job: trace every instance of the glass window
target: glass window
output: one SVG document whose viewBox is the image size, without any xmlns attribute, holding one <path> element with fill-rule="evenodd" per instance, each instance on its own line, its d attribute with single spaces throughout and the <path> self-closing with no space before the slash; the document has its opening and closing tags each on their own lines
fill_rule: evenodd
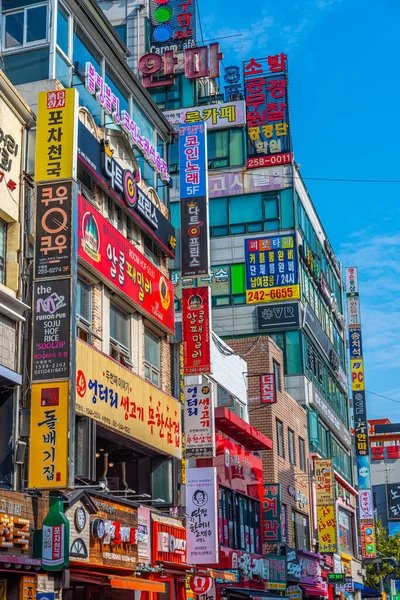
<svg viewBox="0 0 400 600">
<path fill-rule="evenodd" d="M 354 557 L 354 535 L 353 531 L 354 527 L 353 515 L 339 508 L 338 515 L 338 523 L 339 545 L 339 551 Z"/>
<path fill-rule="evenodd" d="M 211 227 L 222 226 L 228 226 L 228 198 L 216 198 L 209 201 L 209 213 L 210 225 Z M 228 229 L 225 230 L 228 232 Z"/>
<path fill-rule="evenodd" d="M 145 330 L 145 378 L 152 382 L 154 384 L 158 386 L 160 385 L 160 338 L 156 336 L 146 329 Z"/>
<path fill-rule="evenodd" d="M 33 7 L 26 10 L 26 17 L 27 21 L 26 30 L 26 43 L 30 43 L 42 41 L 47 41 L 47 5 L 43 5 L 39 7 Z"/>
<path fill-rule="evenodd" d="M 16 13 L 5 16 L 5 48 L 10 48 L 15 47 L 22 46 L 24 42 L 24 10 Z"/>
<path fill-rule="evenodd" d="M 73 41 L 73 64 L 78 63 L 78 68 L 81 74 L 84 74 L 86 62 L 91 62 L 95 68 L 97 72 L 101 73 L 100 61 L 101 63 L 101 57 L 99 53 L 81 29 L 78 26 L 74 32 Z M 90 111 L 96 123 L 100 125 L 101 117 L 101 109 L 97 102 L 96 98 L 87 91 L 78 75 L 73 75 L 73 86 L 78 88 L 79 92 L 79 103 Z"/>
<path fill-rule="evenodd" d="M 300 331 L 294 331 L 292 332 L 286 332 L 285 339 L 285 352 L 286 370 L 286 374 L 297 374 L 302 373 L 302 361 L 301 346 Z"/>
<path fill-rule="evenodd" d="M 281 391 L 280 372 L 279 364 L 274 360 L 273 361 L 273 370 L 275 381 L 276 389 L 280 391 Z"/>
<path fill-rule="evenodd" d="M 5 284 L 6 256 L 6 240 L 7 226 L 4 221 L 0 220 L 0 283 Z"/>
<path fill-rule="evenodd" d="M 299 436 L 299 465 L 301 470 L 305 472 L 306 472 L 306 468 L 305 449 L 305 441 L 301 438 Z"/>
<path fill-rule="evenodd" d="M 26 7 L 22 10 L 11 14 L 6 14 L 4 18 L 5 22 L 5 49 L 15 48 L 41 42 L 46 42 L 48 29 L 47 20 L 47 4 L 43 4 L 38 6 Z"/>
<path fill-rule="evenodd" d="M 77 315 L 83 319 L 88 323 L 91 323 L 91 311 L 92 313 L 91 304 L 91 293 L 92 289 L 91 286 L 82 281 L 83 280 L 78 279 L 77 286 L 77 295 L 76 299 Z"/>
<path fill-rule="evenodd" d="M 68 57 L 70 56 L 69 39 L 69 13 L 65 10 L 61 4 L 58 4 L 57 19 L 57 45 L 64 53 Z"/>
<path fill-rule="evenodd" d="M 49 75 L 49 48 L 45 47 L 37 50 L 26 52 L 22 52 L 15 54 L 6 54 L 3 56 L 4 70 L 7 76 L 11 81 L 15 85 L 48 79 Z"/>
<path fill-rule="evenodd" d="M 289 462 L 293 465 L 295 465 L 295 458 L 294 437 L 294 432 L 290 429 L 288 429 L 288 442 L 289 458 Z"/>
<path fill-rule="evenodd" d="M 285 457 L 284 448 L 283 426 L 283 423 L 277 419 L 276 422 L 277 443 L 277 445 L 278 455 L 282 457 L 283 458 Z"/>
<path fill-rule="evenodd" d="M 129 315 L 120 309 L 115 306 L 116 305 L 110 304 L 110 337 L 113 342 L 119 345 L 122 345 L 125 349 L 130 350 L 130 319 Z"/>
<path fill-rule="evenodd" d="M 260 221 L 262 214 L 262 202 L 260 194 L 251 194 L 244 196 L 234 196 L 230 198 L 229 207 L 229 220 L 231 225 L 238 223 L 248 223 L 256 221 Z"/>
<path fill-rule="evenodd" d="M 293 537 L 295 544 L 294 544 L 297 550 L 310 550 L 310 545 L 309 526 L 308 517 L 296 511 L 292 511 L 292 515 Z"/>
<path fill-rule="evenodd" d="M 126 24 L 123 24 L 114 26 L 116 32 L 123 42 L 126 44 L 127 40 L 127 26 Z"/>
<path fill-rule="evenodd" d="M 214 131 L 209 131 L 207 138 L 208 157 L 210 168 L 219 168 L 231 166 L 238 166 L 244 163 L 243 142 L 243 129 L 230 129 L 232 130 Z"/>
<path fill-rule="evenodd" d="M 120 108 L 119 106 L 120 115 L 123 110 L 129 112 L 129 93 L 111 70 L 108 65 L 106 65 L 105 82 L 110 88 L 112 92 L 119 98 L 120 102 Z M 106 123 L 107 127 L 115 129 L 120 129 L 119 126 L 115 125 L 110 115 L 106 115 Z"/>
<path fill-rule="evenodd" d="M 72 68 L 59 52 L 58 50 L 56 53 L 56 68 L 57 78 L 66 88 L 70 87 L 71 83 L 70 84 Z"/>
</svg>

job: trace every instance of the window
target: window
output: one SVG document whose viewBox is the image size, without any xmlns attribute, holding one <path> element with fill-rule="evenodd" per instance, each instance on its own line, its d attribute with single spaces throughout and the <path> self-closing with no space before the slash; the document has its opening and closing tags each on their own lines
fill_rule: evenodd
<svg viewBox="0 0 400 600">
<path fill-rule="evenodd" d="M 110 356 L 122 364 L 126 366 L 132 367 L 133 365 L 130 359 L 130 316 L 126 313 L 112 304 L 110 306 Z"/>
<path fill-rule="evenodd" d="M 219 512 L 219 538 L 221 544 L 233 548 L 238 548 L 253 553 L 261 553 L 261 533 L 260 502 L 247 497 L 232 490 L 219 486 L 218 506 Z"/>
<path fill-rule="evenodd" d="M 156 386 L 160 386 L 160 338 L 156 336 L 146 329 L 145 330 L 145 364 L 144 366 L 145 378 L 152 382 Z"/>
<path fill-rule="evenodd" d="M 339 551 L 354 557 L 354 518 L 352 514 L 339 508 L 338 513 L 338 523 Z"/>
<path fill-rule="evenodd" d="M 214 169 L 232 166 L 238 166 L 244 164 L 244 144 L 243 129 L 234 129 L 218 131 L 210 131 L 207 137 L 208 159 L 209 167 Z"/>
<path fill-rule="evenodd" d="M 279 391 L 281 391 L 280 377 L 280 370 L 279 365 L 274 359 L 273 361 L 273 370 L 275 382 L 276 389 Z"/>
<path fill-rule="evenodd" d="M 305 440 L 299 437 L 299 463 L 300 469 L 304 472 L 306 472 L 306 467 L 305 448 Z"/>
<path fill-rule="evenodd" d="M 6 241 L 7 225 L 4 221 L 0 220 L 0 283 L 5 284 L 6 256 Z"/>
<path fill-rule="evenodd" d="M 275 193 L 254 193 L 256 194 L 234 195 L 228 197 L 212 198 L 209 203 L 209 208 L 211 235 L 215 237 L 276 230 L 280 228 L 279 205 L 279 196 Z"/>
<path fill-rule="evenodd" d="M 293 465 L 295 465 L 295 458 L 294 437 L 294 432 L 290 429 L 288 429 L 288 442 L 289 458 L 289 462 Z"/>
<path fill-rule="evenodd" d="M 150 237 L 143 233 L 144 250 L 144 254 L 147 259 L 154 265 L 159 268 L 160 266 L 160 262 L 161 252 L 159 248 L 155 242 Z"/>
<path fill-rule="evenodd" d="M 77 286 L 76 306 L 77 314 L 77 334 L 80 339 L 82 339 L 88 343 L 92 343 L 92 334 L 91 330 L 92 324 L 92 287 L 80 279 L 78 279 Z"/>
<path fill-rule="evenodd" d="M 44 4 L 26 7 L 21 10 L 14 12 L 5 14 L 4 19 L 5 39 L 4 43 L 5 49 L 15 49 L 39 44 L 47 42 L 47 34 L 48 30 L 47 17 L 48 4 Z"/>
<path fill-rule="evenodd" d="M 292 511 L 292 529 L 294 544 L 297 550 L 310 550 L 310 543 L 309 526 L 308 517 L 296 511 Z"/>
<path fill-rule="evenodd" d="M 57 17 L 57 45 L 66 57 L 70 58 L 70 50 L 69 35 L 70 27 L 69 29 L 70 15 L 59 2 L 58 6 Z"/>
<path fill-rule="evenodd" d="M 126 24 L 123 24 L 119 25 L 115 25 L 114 28 L 116 32 L 123 42 L 124 42 L 125 45 L 127 41 L 127 26 Z"/>
<path fill-rule="evenodd" d="M 283 427 L 283 423 L 277 419 L 276 423 L 277 443 L 278 455 L 284 458 L 285 457 L 284 448 L 284 440 Z"/>
</svg>

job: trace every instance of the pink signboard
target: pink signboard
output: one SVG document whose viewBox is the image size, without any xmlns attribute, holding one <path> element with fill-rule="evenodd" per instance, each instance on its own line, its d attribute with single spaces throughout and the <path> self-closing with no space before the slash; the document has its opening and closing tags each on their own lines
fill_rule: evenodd
<svg viewBox="0 0 400 600">
<path fill-rule="evenodd" d="M 292 168 L 289 166 L 283 167 L 269 167 L 246 172 L 241 171 L 218 173 L 209 174 L 208 183 L 209 198 L 246 194 L 283 189 L 293 186 L 292 185 Z"/>
</svg>

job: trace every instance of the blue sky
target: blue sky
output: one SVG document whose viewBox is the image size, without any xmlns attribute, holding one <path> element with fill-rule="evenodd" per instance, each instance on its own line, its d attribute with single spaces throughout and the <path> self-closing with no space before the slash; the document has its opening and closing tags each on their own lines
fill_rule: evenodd
<svg viewBox="0 0 400 600">
<path fill-rule="evenodd" d="M 359 267 L 366 385 L 367 390 L 392 398 L 398 403 L 367 393 L 369 418 L 389 417 L 394 422 L 400 422 L 400 179 L 399 152 L 400 128 L 400 79 L 398 75 L 400 6 L 397 0 L 382 0 L 378 3 L 354 0 L 276 0 L 272 2 L 248 0 L 244 3 L 237 0 L 198 0 L 200 9 L 204 40 L 239 35 L 220 40 L 225 57 L 223 65 L 241 64 L 242 60 L 286 52 L 289 58 L 291 127 L 296 162 L 301 163 L 301 172 L 334 250 L 344 266 Z M 307 178 L 372 179 L 399 180 L 399 183 L 363 183 L 316 181 Z"/>
</svg>

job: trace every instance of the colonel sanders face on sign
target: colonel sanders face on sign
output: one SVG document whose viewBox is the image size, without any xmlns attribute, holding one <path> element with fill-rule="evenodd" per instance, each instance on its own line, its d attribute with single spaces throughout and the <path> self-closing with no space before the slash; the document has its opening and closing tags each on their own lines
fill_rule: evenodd
<svg viewBox="0 0 400 600">
<path fill-rule="evenodd" d="M 193 495 L 192 497 L 193 503 L 197 506 L 204 506 L 207 502 L 208 500 L 208 496 L 206 492 L 202 490 L 196 490 Z"/>
</svg>

